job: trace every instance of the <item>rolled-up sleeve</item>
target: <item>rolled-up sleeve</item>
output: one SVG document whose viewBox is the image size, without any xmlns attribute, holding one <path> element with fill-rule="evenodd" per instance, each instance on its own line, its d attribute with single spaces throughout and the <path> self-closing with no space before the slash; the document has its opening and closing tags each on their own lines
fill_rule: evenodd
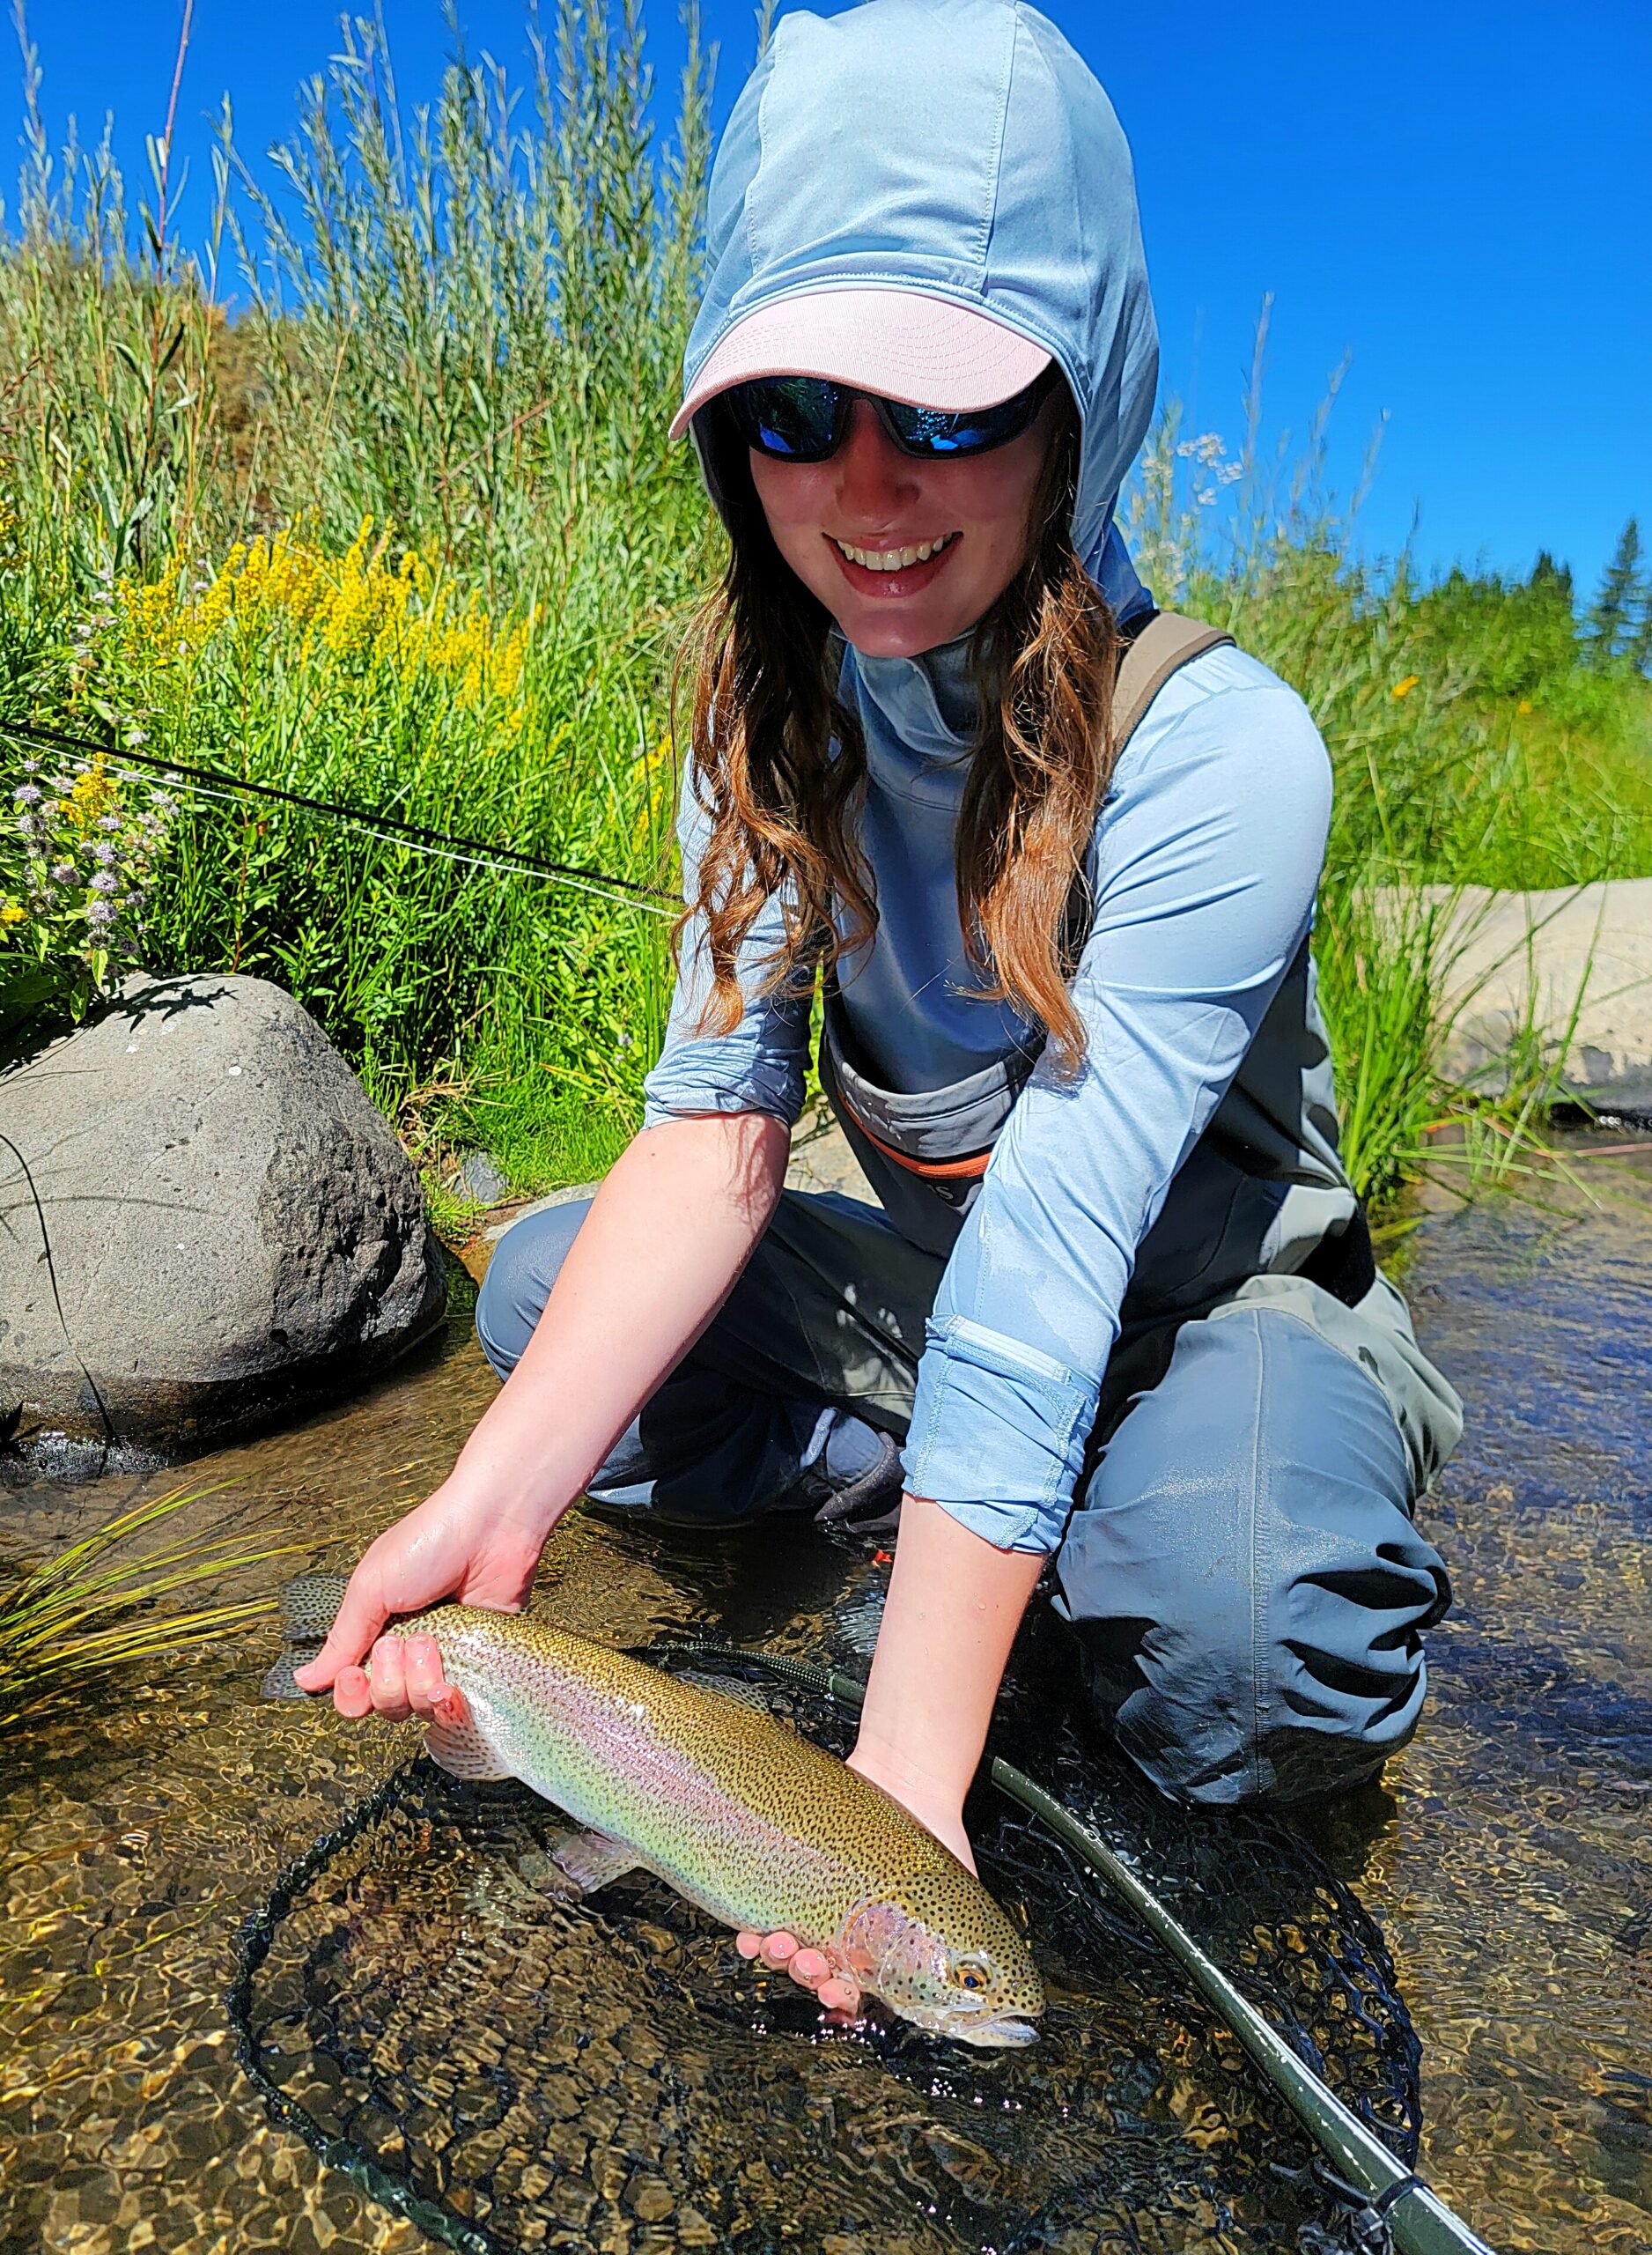
<svg viewBox="0 0 1652 2255">
<path fill-rule="evenodd" d="M 735 968 L 746 1006 L 740 1024 L 727 1034 L 701 1034 L 695 1030 L 712 984 L 703 918 L 697 914 L 683 932 L 676 984 L 661 1054 L 644 1083 L 645 1129 L 671 1118 L 711 1113 L 766 1113 L 793 1126 L 802 1107 L 807 1067 L 811 996 L 807 991 L 765 996 L 758 991 L 784 935 L 782 900 L 777 894 L 767 900 L 742 944 Z M 685 898 L 695 891 L 700 859 L 710 833 L 710 820 L 696 799 L 690 775 L 684 778 L 677 823 Z"/>
<path fill-rule="evenodd" d="M 1088 1039 L 1081 1071 L 1064 1082 L 1046 1054 L 1014 1105 L 945 1272 L 928 1327 L 904 1466 L 907 1484 L 1001 1549 L 1051 1551 L 1061 1541 L 1138 1247 L 1235 1073 L 1310 924 L 1331 808 L 1330 764 L 1312 718 L 1294 693 L 1244 660 L 1246 671 L 1157 730 L 1142 729 L 1122 758 L 1099 832 L 1095 915 L 1072 991 Z"/>
</svg>

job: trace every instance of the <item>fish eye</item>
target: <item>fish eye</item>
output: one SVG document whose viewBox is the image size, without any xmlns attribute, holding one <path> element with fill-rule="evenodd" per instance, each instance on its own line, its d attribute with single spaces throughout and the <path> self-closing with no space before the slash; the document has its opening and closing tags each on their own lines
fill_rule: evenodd
<svg viewBox="0 0 1652 2255">
<path fill-rule="evenodd" d="M 951 1970 L 951 1977 L 955 1985 L 971 1993 L 978 1993 L 988 1985 L 990 1969 L 985 1960 L 977 1956 L 966 1956 L 955 1960 Z"/>
</svg>

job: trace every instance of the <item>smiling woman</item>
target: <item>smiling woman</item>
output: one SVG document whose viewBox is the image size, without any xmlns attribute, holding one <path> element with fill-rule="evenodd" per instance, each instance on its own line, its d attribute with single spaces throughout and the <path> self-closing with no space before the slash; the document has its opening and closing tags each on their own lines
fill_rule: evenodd
<svg viewBox="0 0 1652 2255">
<path fill-rule="evenodd" d="M 1023 559 L 1033 499 L 1060 409 L 1048 385 L 1031 388 L 1009 404 L 1028 410 L 1001 440 L 931 455 L 891 442 L 879 410 L 887 404 L 866 395 L 852 395 L 844 434 L 831 453 L 819 462 L 788 460 L 757 446 L 749 447 L 749 475 L 778 551 L 802 583 L 835 617 L 856 647 L 878 655 L 912 656 L 968 631 L 1004 594 Z M 1030 389 L 1042 388 L 1045 403 L 1040 408 Z"/>
<path fill-rule="evenodd" d="M 477 1305 L 477 1330 L 504 1386 L 444 1485 L 368 1551 L 306 1684 L 352 1714 L 437 1714 L 449 1691 L 439 1659 L 377 1645 L 387 1618 L 440 1599 L 520 1606 L 550 1528 L 578 1497 L 701 1527 L 806 1510 L 841 1533 L 899 1539 L 853 1764 L 969 1863 L 962 1811 L 1014 1635 L 1047 1559 L 1096 1716 L 1161 1790 L 1188 1800 L 1294 1800 L 1368 1781 L 1415 1728 L 1426 1688 L 1421 1633 L 1449 1601 L 1444 1567 L 1410 1514 L 1461 1427 L 1457 1398 L 1420 1353 L 1344 1169 L 1308 940 L 1329 821 L 1329 762 L 1302 700 L 1221 631 L 1156 612 L 1113 521 L 1118 489 L 1149 425 L 1158 359 L 1128 150 L 1103 92 L 1058 32 L 1019 0 L 960 0 L 938 45 L 931 0 L 874 0 L 837 17 L 787 14 L 731 115 L 709 189 L 707 291 L 689 343 L 675 434 L 690 430 L 730 553 L 697 632 L 690 761 L 679 816 L 684 895 L 676 995 L 640 1133 L 593 1200 L 525 1219 L 500 1244 Z M 782 1193 L 819 979 L 825 996 L 820 1076 L 880 1203 Z M 742 1939 L 840 2008 L 859 2001 L 852 1962 L 786 1930 Z"/>
</svg>

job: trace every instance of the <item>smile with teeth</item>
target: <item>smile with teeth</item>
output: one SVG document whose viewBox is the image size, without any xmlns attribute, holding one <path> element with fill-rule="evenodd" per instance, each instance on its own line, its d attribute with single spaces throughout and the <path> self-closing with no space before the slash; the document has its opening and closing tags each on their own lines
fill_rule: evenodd
<svg viewBox="0 0 1652 2255">
<path fill-rule="evenodd" d="M 893 572 L 926 560 L 944 549 L 961 536 L 955 531 L 917 545 L 889 550 L 867 550 L 853 546 L 833 536 L 834 543 L 844 556 L 865 568 L 879 572 Z"/>
</svg>

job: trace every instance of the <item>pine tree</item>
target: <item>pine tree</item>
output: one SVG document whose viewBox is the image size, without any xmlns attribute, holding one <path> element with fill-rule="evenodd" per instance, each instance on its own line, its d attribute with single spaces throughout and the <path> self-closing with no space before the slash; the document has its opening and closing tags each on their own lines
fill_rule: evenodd
<svg viewBox="0 0 1652 2255">
<path fill-rule="evenodd" d="M 1641 543 L 1637 519 L 1631 515 L 1622 531 L 1589 616 L 1588 627 L 1590 661 L 1597 668 L 1606 668 L 1637 632 L 1646 609 L 1648 589 L 1640 572 Z"/>
<path fill-rule="evenodd" d="M 1652 574 L 1642 582 L 1638 617 L 1625 654 L 1643 673 L 1652 674 Z"/>
<path fill-rule="evenodd" d="M 1560 597 L 1569 605 L 1574 599 L 1574 581 L 1570 565 L 1558 561 L 1545 547 L 1539 550 L 1529 581 L 1530 587 Z"/>
</svg>

